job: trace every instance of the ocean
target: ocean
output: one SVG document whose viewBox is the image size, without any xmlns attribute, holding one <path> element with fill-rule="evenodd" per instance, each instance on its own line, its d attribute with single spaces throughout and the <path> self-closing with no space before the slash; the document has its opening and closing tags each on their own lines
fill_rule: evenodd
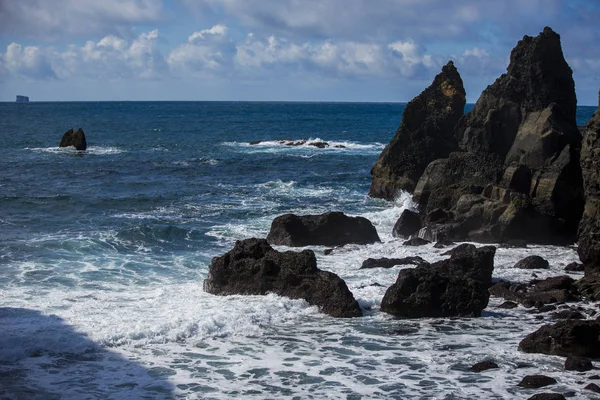
<svg viewBox="0 0 600 400">
<path fill-rule="evenodd" d="M 559 380 L 552 390 L 586 399 L 578 372 L 563 371 L 564 358 L 520 353 L 516 348 L 523 337 L 548 321 L 521 307 L 509 311 L 497 307 L 503 300 L 492 298 L 482 318 L 397 319 L 378 310 L 381 299 L 402 268 L 359 270 L 365 258 L 420 256 L 430 262 L 446 258 L 432 245 L 408 248 L 390 234 L 403 209 L 417 207 L 405 193 L 392 202 L 367 197 L 371 167 L 400 124 L 403 103 L 156 102 L 35 102 L 27 104 L 0 103 L 0 304 L 0 399 L 486 399 L 527 398 L 537 392 L 515 386 L 526 374 L 543 373 Z M 366 246 L 348 245 L 325 256 L 323 247 L 313 247 L 319 268 L 336 273 L 344 279 L 366 313 L 363 318 L 335 319 L 304 302 L 276 296 L 216 296 L 204 293 L 202 287 L 211 259 L 230 250 L 237 239 L 266 236 L 273 218 L 284 213 L 313 214 L 336 210 L 366 217 L 375 225 L 383 242 Z M 530 246 L 526 249 L 497 249 L 494 278 L 521 281 L 532 280 L 532 272 L 512 268 L 516 262 L 527 255 L 538 254 L 550 261 L 550 270 L 535 273 L 540 278 L 562 274 L 564 266 L 578 259 L 575 247 Z M 88 149 L 85 153 L 57 147 L 65 130 L 79 127 L 86 133 Z M 482 360 L 494 360 L 501 368 L 480 373 L 470 372 L 470 366 Z M 596 108 L 579 107 L 577 125 L 584 125 Z M 290 147 L 276 140 L 308 138 L 304 145 Z M 325 141 L 331 146 L 319 149 L 310 142 Z"/>
</svg>

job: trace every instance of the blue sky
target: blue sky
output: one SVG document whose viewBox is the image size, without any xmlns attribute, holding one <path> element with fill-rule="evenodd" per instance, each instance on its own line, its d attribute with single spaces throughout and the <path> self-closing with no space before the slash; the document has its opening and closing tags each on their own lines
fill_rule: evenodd
<svg viewBox="0 0 600 400">
<path fill-rule="evenodd" d="M 303 101 L 409 101 L 426 87 L 447 61 L 452 59 L 463 77 L 469 102 L 475 102 L 483 89 L 505 71 L 511 50 L 524 35 L 535 36 L 548 25 L 561 35 L 563 51 L 574 72 L 579 105 L 596 105 L 600 79 L 600 0 L 210 0 L 0 0 L 0 101 L 14 101 L 15 94 L 25 94 L 38 101 L 117 100 L 268 100 Z"/>
</svg>

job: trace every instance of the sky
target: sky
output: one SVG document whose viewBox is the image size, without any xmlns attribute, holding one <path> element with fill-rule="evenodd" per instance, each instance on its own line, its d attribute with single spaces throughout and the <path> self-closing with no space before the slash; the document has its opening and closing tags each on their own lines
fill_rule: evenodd
<svg viewBox="0 0 600 400">
<path fill-rule="evenodd" d="M 17 94 L 28 95 L 32 101 L 177 100 L 408 102 L 426 88 L 449 60 L 453 60 L 463 79 L 469 104 L 475 102 L 483 90 L 506 70 L 511 50 L 524 35 L 535 36 L 547 25 L 561 35 L 563 52 L 573 71 L 579 105 L 597 105 L 600 80 L 600 0 L 94 0 L 0 0 L 0 101 L 14 101 Z"/>
</svg>

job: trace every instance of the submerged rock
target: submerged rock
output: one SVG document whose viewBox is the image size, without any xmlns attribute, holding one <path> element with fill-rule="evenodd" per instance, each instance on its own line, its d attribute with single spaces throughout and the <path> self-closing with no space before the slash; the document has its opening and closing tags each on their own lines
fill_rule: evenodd
<svg viewBox="0 0 600 400">
<path fill-rule="evenodd" d="M 369 244 L 381 241 L 372 222 L 363 217 L 351 217 L 339 212 L 330 212 L 320 215 L 310 215 L 300 216 L 292 214 L 287 214 L 274 218 L 267 239 L 270 244 L 297 247 L 301 247 L 313 245 L 334 246 L 342 246 L 348 244 Z"/>
<path fill-rule="evenodd" d="M 499 367 L 495 362 L 491 361 L 483 361 L 473 365 L 470 369 L 473 372 L 482 372 L 491 369 L 498 369 Z"/>
<path fill-rule="evenodd" d="M 309 250 L 298 252 L 277 252 L 263 239 L 247 239 L 242 241 L 237 241 L 233 249 L 222 256 L 213 258 L 209 268 L 208 278 L 204 282 L 203 287 L 205 292 L 218 295 L 262 295 L 273 293 L 294 299 L 305 299 L 309 304 L 318 306 L 324 313 L 336 317 L 357 317 L 362 315 L 362 310 L 342 279 L 333 273 L 317 269 L 315 254 Z"/>
<path fill-rule="evenodd" d="M 383 258 L 377 259 L 369 258 L 362 263 L 361 269 L 384 268 L 391 268 L 395 266 L 402 265 L 425 265 L 429 263 L 422 258 L 418 256 L 411 256 L 413 257 L 397 258 Z"/>
<path fill-rule="evenodd" d="M 592 358 L 596 358 L 600 357 L 600 322 L 589 320 L 563 320 L 551 325 L 544 325 L 536 331 L 526 336 L 519 344 L 519 350 L 528 353 L 539 353 L 551 355 L 587 357 Z"/>
<path fill-rule="evenodd" d="M 440 261 L 427 266 L 419 266 L 415 268 L 401 270 L 395 283 L 387 290 L 381 303 L 381 310 L 388 313 L 407 318 L 465 316 L 480 316 L 482 311 L 487 307 L 489 296 L 488 287 L 490 286 L 496 248 L 492 246 L 486 246 L 481 248 L 463 252 L 454 255 L 449 259 Z"/>
<path fill-rule="evenodd" d="M 518 385 L 519 386 L 524 388 L 535 389 L 551 385 L 557 383 L 556 379 L 543 375 L 529 375 L 524 377 Z"/>
<path fill-rule="evenodd" d="M 591 370 L 594 368 L 592 363 L 590 359 L 583 357 L 577 357 L 571 356 L 566 358 L 565 363 L 564 369 L 570 371 L 574 371 L 583 372 Z"/>
<path fill-rule="evenodd" d="M 84 132 L 80 127 L 78 130 L 74 132 L 73 129 L 71 129 L 64 133 L 60 143 L 58 147 L 68 147 L 72 146 L 77 150 L 83 151 L 87 149 L 87 144 Z"/>
<path fill-rule="evenodd" d="M 453 133 L 454 127 L 463 114 L 466 101 L 466 96 L 462 80 L 453 62 L 449 61 L 442 69 L 441 73 L 436 76 L 432 84 L 407 104 L 403 113 L 401 123 L 392 141 L 388 144 L 371 170 L 372 182 L 369 193 L 370 196 L 392 200 L 400 190 L 412 191 L 427 165 L 433 160 L 446 157 L 458 148 Z"/>
<path fill-rule="evenodd" d="M 555 393 L 540 393 L 534 395 L 527 400 L 566 400 L 566 398 L 563 394 Z"/>
</svg>

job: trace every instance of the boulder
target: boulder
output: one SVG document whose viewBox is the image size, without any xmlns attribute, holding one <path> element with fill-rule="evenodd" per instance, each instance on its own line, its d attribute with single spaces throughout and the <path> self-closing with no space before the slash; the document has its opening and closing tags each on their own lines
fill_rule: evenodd
<svg viewBox="0 0 600 400">
<path fill-rule="evenodd" d="M 574 272 L 584 272 L 585 268 L 583 264 L 575 262 L 573 262 L 564 267 L 564 271 L 573 273 Z"/>
<path fill-rule="evenodd" d="M 491 369 L 498 369 L 499 367 L 495 362 L 491 361 L 483 361 L 473 365 L 470 369 L 473 372 L 482 372 Z"/>
<path fill-rule="evenodd" d="M 74 132 L 72 128 L 63 134 L 59 147 L 73 147 L 77 150 L 83 151 L 86 150 L 87 146 L 85 135 L 82 129 L 78 127 L 78 130 Z"/>
<path fill-rule="evenodd" d="M 408 240 L 403 242 L 403 245 L 408 246 L 420 246 L 425 245 L 431 243 L 429 240 L 423 239 L 419 237 L 413 237 Z"/>
<path fill-rule="evenodd" d="M 372 222 L 363 217 L 351 217 L 339 212 L 329 212 L 324 214 L 299 216 L 292 214 L 287 214 L 277 217 L 273 220 L 266 240 L 273 245 L 282 245 L 294 247 L 301 247 L 313 245 L 334 246 L 342 246 L 348 244 L 369 244 L 381 241 Z"/>
<path fill-rule="evenodd" d="M 517 269 L 548 269 L 549 265 L 548 261 L 537 255 L 533 255 L 525 258 L 517 262 L 513 267 Z"/>
<path fill-rule="evenodd" d="M 419 95 L 407 104 L 404 110 L 401 123 L 393 139 L 385 148 L 371 170 L 372 182 L 369 193 L 370 196 L 392 200 L 400 190 L 412 192 L 426 166 L 433 160 L 446 157 L 458 148 L 453 133 L 455 126 L 463 114 L 466 101 L 466 95 L 461 77 L 451 60 L 442 69 L 441 73 L 434 78 L 433 83 Z"/>
<path fill-rule="evenodd" d="M 571 356 L 566 358 L 565 363 L 564 369 L 569 371 L 573 371 L 584 372 L 594 369 L 592 362 L 588 358 Z"/>
<path fill-rule="evenodd" d="M 492 245 L 457 254 L 428 266 L 420 266 L 410 269 L 404 269 L 400 271 L 396 281 L 386 292 L 381 303 L 381 310 L 394 315 L 410 318 L 433 317 L 468 316 L 478 317 L 487 306 L 489 298 L 488 286 L 490 286 L 493 269 L 493 262 L 496 249 Z"/>
<path fill-rule="evenodd" d="M 531 389 L 535 389 L 551 385 L 557 383 L 556 379 L 543 375 L 529 375 L 524 377 L 518 386 L 525 388 Z"/>
<path fill-rule="evenodd" d="M 596 393 L 600 393 L 600 386 L 594 383 L 591 383 L 585 386 L 586 391 L 587 390 L 589 390 Z"/>
<path fill-rule="evenodd" d="M 318 306 L 324 313 L 336 317 L 357 317 L 362 315 L 362 310 L 342 279 L 333 273 L 317 269 L 315 254 L 311 250 L 279 252 L 275 250 L 263 239 L 246 239 L 235 243 L 234 248 L 222 256 L 213 258 L 209 268 L 208 276 L 203 286 L 205 292 L 218 295 L 262 295 L 273 293 L 294 299 L 305 299 L 309 304 Z"/>
<path fill-rule="evenodd" d="M 585 205 L 578 232 L 578 253 L 581 261 L 585 264 L 594 266 L 600 269 L 600 104 L 598 109 L 594 114 L 586 126 L 581 152 L 581 166 L 584 184 L 585 198 Z"/>
<path fill-rule="evenodd" d="M 456 127 L 455 134 L 459 149 L 446 157 L 432 161 L 424 170 L 415 187 L 414 197 L 426 215 L 437 209 L 445 210 L 453 218 L 443 221 L 445 239 L 459 241 L 474 241 L 486 243 L 502 243 L 516 239 L 531 243 L 566 244 L 574 242 L 583 206 L 583 183 L 579 161 L 581 136 L 575 122 L 576 100 L 572 71 L 564 59 L 558 34 L 547 27 L 536 38 L 525 36 L 512 51 L 507 71 L 484 91 L 471 111 L 461 118 Z M 426 221 L 426 226 L 438 225 L 442 222 Z"/>
<path fill-rule="evenodd" d="M 588 300 L 600 300 L 600 272 L 595 267 L 591 268 L 586 268 L 585 271 L 584 277 L 578 281 L 577 281 L 576 285 L 578 289 L 581 296 Z"/>
<path fill-rule="evenodd" d="M 394 226 L 392 234 L 395 237 L 407 238 L 418 233 L 421 228 L 421 220 L 419 214 L 413 211 L 407 209 L 404 210 Z"/>
<path fill-rule="evenodd" d="M 377 259 L 369 258 L 363 262 L 360 269 L 383 268 L 391 268 L 395 266 L 402 265 L 425 265 L 430 264 L 422 258 L 418 256 L 411 256 L 413 257 L 397 258 L 383 258 Z"/>
<path fill-rule="evenodd" d="M 528 353 L 540 353 L 550 355 L 587 357 L 592 358 L 596 358 L 600 357 L 600 321 L 590 320 L 563 320 L 551 325 L 544 325 L 536 331 L 526 336 L 519 344 L 519 350 Z"/>
</svg>

